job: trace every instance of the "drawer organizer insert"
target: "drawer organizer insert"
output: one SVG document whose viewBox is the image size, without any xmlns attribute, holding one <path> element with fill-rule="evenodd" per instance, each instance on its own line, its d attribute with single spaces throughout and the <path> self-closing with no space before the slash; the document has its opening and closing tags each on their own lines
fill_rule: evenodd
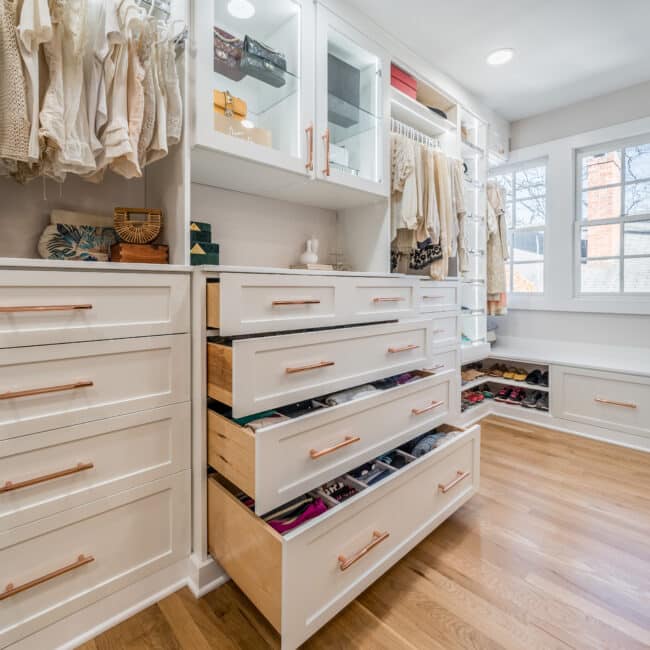
<svg viewBox="0 0 650 650">
<path fill-rule="evenodd" d="M 480 432 L 478 426 L 465 431 L 441 424 L 433 438 L 423 441 L 420 436 L 327 483 L 262 518 L 254 515 L 254 501 L 216 473 L 208 479 L 208 543 L 210 552 L 277 630 L 281 632 L 285 647 L 298 646 L 475 493 L 478 486 Z"/>
<path fill-rule="evenodd" d="M 232 419 L 231 408 L 211 401 L 208 412 L 208 464 L 256 500 L 256 513 L 261 514 L 313 488 L 331 476 L 349 470 L 363 461 L 439 424 L 448 416 L 453 380 L 453 372 L 412 371 L 332 394 L 240 419 Z"/>
</svg>

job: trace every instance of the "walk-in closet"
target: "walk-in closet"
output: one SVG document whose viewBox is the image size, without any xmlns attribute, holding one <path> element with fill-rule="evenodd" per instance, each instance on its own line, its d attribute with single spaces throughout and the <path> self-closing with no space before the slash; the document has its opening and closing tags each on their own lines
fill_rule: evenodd
<svg viewBox="0 0 650 650">
<path fill-rule="evenodd" d="M 0 0 L 0 648 L 11 650 L 375 649 L 430 650 L 650 648 L 650 343 L 650 48 L 646 33 L 650 10 L 637 0 L 529 3 L 353 0 Z"/>
</svg>

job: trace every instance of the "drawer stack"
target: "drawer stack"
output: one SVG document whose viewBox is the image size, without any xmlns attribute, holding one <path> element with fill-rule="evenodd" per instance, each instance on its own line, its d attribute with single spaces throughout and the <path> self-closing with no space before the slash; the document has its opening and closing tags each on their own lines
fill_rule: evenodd
<svg viewBox="0 0 650 650">
<path fill-rule="evenodd" d="M 188 520 L 190 449 L 189 276 L 185 274 L 16 269 L 3 271 L 0 277 L 0 560 L 4 582 L 0 587 L 0 648 L 10 644 L 181 559 L 189 553 Z"/>
<path fill-rule="evenodd" d="M 418 278 L 223 273 L 207 279 L 208 328 L 220 331 L 207 342 L 208 550 L 282 636 L 282 648 L 296 648 L 475 493 L 479 479 L 479 429 L 462 431 L 444 423 L 453 417 L 458 390 L 457 367 L 458 325 L 456 311 L 420 315 L 421 286 Z M 268 523 L 268 516 L 302 500 L 319 503 L 323 511 L 298 526 L 283 530 Z M 437 443 L 427 453 L 411 452 L 424 435 L 435 430 Z M 341 500 L 333 490 L 342 487 L 351 497 Z M 377 480 L 363 479 L 368 466 Z M 457 301 L 457 287 L 447 283 L 456 292 L 447 299 Z"/>
</svg>

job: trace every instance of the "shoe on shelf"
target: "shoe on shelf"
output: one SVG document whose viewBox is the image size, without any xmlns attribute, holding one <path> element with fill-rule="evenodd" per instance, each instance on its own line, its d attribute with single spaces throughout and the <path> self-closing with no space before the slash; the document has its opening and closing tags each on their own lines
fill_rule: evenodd
<svg viewBox="0 0 650 650">
<path fill-rule="evenodd" d="M 541 396 L 534 407 L 543 411 L 549 411 L 549 397 L 548 393 L 541 393 Z"/>
<path fill-rule="evenodd" d="M 541 378 L 539 384 L 541 386 L 548 387 L 549 385 L 549 371 L 545 371 L 541 374 Z"/>
<path fill-rule="evenodd" d="M 494 398 L 494 394 L 490 389 L 490 387 L 486 384 L 477 389 L 483 394 L 483 395 L 485 399 L 492 399 Z"/>
<path fill-rule="evenodd" d="M 528 373 L 525 370 L 521 369 L 517 369 L 514 374 L 513 376 L 513 380 L 518 381 L 525 381 Z"/>
<path fill-rule="evenodd" d="M 527 408 L 536 408 L 539 401 L 544 394 L 539 391 L 531 391 L 526 397 L 521 404 L 523 406 Z"/>
<path fill-rule="evenodd" d="M 497 394 L 494 399 L 499 402 L 507 402 L 512 389 L 509 387 L 503 387 Z"/>
<path fill-rule="evenodd" d="M 503 378 L 506 379 L 512 380 L 517 371 L 513 368 L 508 368 L 503 374 Z"/>
<path fill-rule="evenodd" d="M 487 375 L 494 377 L 503 377 L 504 372 L 508 369 L 502 364 L 496 364 L 487 370 Z"/>
<path fill-rule="evenodd" d="M 542 371 L 538 369 L 533 369 L 527 376 L 525 380 L 527 384 L 535 385 L 539 385 L 542 377 Z"/>
<path fill-rule="evenodd" d="M 515 405 L 521 405 L 526 396 L 526 392 L 520 388 L 516 388 L 511 390 L 509 397 L 508 395 L 507 403 Z"/>
</svg>

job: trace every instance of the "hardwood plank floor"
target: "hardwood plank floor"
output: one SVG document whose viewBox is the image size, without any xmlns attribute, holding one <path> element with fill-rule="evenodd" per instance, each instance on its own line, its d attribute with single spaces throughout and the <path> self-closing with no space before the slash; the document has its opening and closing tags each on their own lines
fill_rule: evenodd
<svg viewBox="0 0 650 650">
<path fill-rule="evenodd" d="M 491 418 L 483 422 L 481 489 L 477 495 L 305 644 L 304 649 L 440 650 L 467 649 L 636 649 L 650 648 L 650 455 L 527 425 Z M 232 582 L 197 601 L 186 588 L 82 646 L 83 650 L 181 649 L 186 650 L 279 648 L 279 637 Z"/>
</svg>

